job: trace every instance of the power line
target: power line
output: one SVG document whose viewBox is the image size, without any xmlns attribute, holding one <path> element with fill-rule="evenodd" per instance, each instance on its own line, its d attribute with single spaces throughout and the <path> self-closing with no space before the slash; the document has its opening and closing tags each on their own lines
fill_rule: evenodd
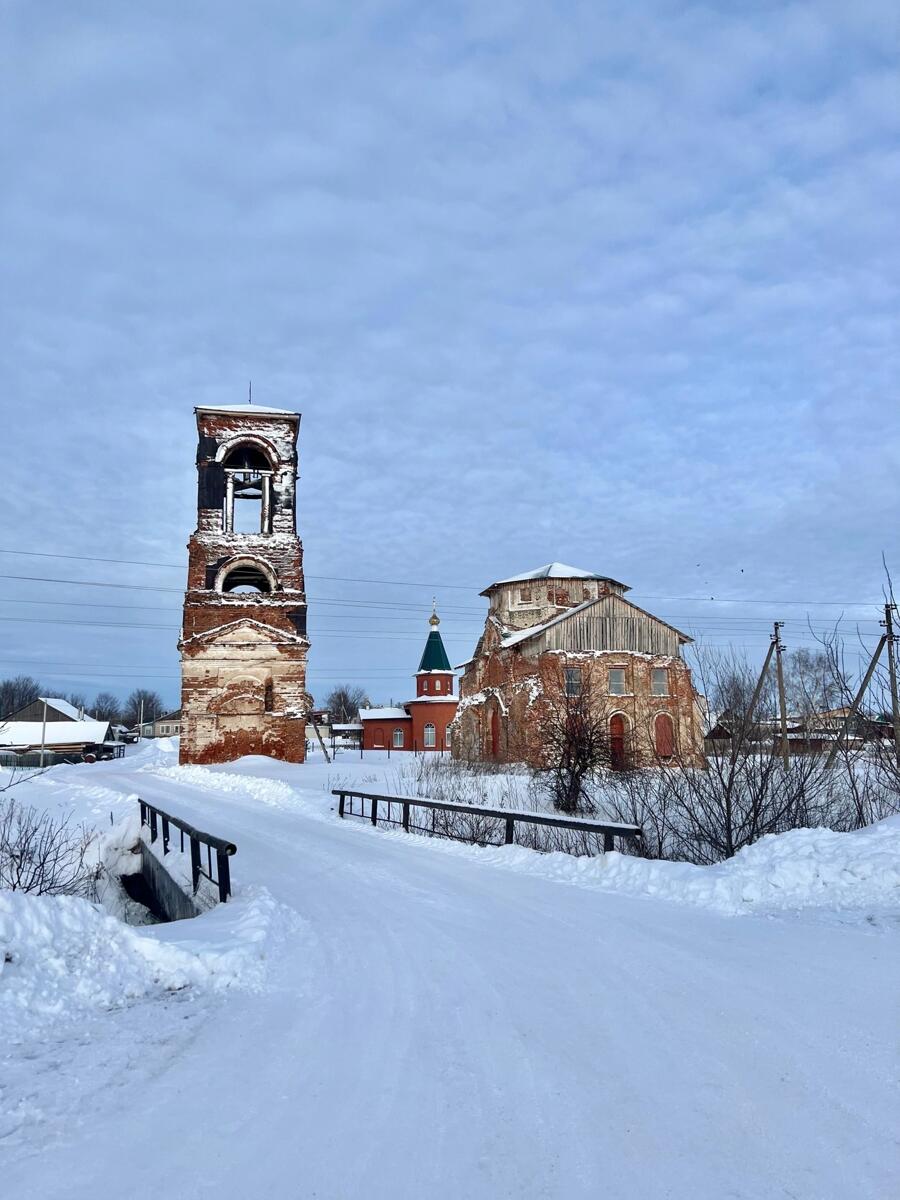
<svg viewBox="0 0 900 1200">
<path fill-rule="evenodd" d="M 672 596 L 647 594 L 643 597 L 650 600 L 701 603 L 790 605 L 839 607 L 843 606 L 864 607 L 870 605 L 882 605 L 884 598 L 859 600 L 815 600 L 697 596 Z M 397 586 L 475 591 L 479 593 L 482 589 L 478 586 L 403 580 L 383 580 L 358 577 L 340 577 L 310 574 L 305 578 L 329 581 L 351 583 L 363 583 L 381 586 Z M 160 563 L 143 560 L 126 560 L 78 555 L 63 555 L 46 552 L 28 551 L 0 548 L 0 553 L 25 556 L 127 565 L 141 565 L 186 570 L 187 564 Z M 106 584 L 102 586 L 127 587 L 137 588 L 141 585 Z M 157 588 L 147 587 L 146 590 L 179 591 L 183 589 Z M 36 578 L 32 577 L 0 575 L 0 578 Z M 79 583 L 85 581 L 57 581 L 52 582 L 66 582 Z"/>
</svg>

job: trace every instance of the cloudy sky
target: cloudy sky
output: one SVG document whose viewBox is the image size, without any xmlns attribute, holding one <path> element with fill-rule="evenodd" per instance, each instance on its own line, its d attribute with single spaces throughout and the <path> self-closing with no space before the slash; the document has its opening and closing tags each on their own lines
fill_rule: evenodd
<svg viewBox="0 0 900 1200">
<path fill-rule="evenodd" d="M 483 585 L 555 558 L 628 581 L 634 599 L 716 644 L 732 642 L 759 657 L 772 619 L 784 618 L 790 647 L 841 613 L 875 635 L 883 550 L 898 572 L 900 292 L 900 9 L 894 0 L 683 4 L 670 0 L 432 3 L 106 3 L 0 0 L 0 71 L 4 80 L 0 174 L 0 397 L 5 478 L 0 563 L 0 675 L 29 671 L 60 691 L 154 685 L 173 706 L 178 696 L 177 628 L 195 500 L 195 404 L 243 402 L 251 377 L 255 401 L 302 411 L 300 517 L 310 600 L 311 688 L 320 700 L 337 680 L 362 681 L 376 701 L 408 695 L 435 593 L 451 658 L 468 658 L 484 616 Z"/>
</svg>

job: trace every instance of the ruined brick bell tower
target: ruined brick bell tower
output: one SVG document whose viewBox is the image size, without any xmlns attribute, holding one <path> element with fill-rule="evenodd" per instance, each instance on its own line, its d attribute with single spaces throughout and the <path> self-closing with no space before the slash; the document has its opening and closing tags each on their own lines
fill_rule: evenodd
<svg viewBox="0 0 900 1200">
<path fill-rule="evenodd" d="M 297 763 L 305 758 L 306 682 L 306 610 L 301 543 L 296 531 L 296 500 L 298 413 L 252 405 L 198 406 L 198 522 L 188 545 L 189 563 L 180 648 L 182 665 L 182 706 L 180 756 L 181 763 L 217 763 L 253 753 Z"/>
</svg>

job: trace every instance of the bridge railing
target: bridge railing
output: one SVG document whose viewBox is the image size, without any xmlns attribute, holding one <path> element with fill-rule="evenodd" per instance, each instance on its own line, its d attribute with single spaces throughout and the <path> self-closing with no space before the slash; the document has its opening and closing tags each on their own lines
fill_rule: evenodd
<svg viewBox="0 0 900 1200">
<path fill-rule="evenodd" d="M 418 797 L 392 796 L 366 792 L 348 788 L 336 788 L 331 793 L 338 797 L 338 813 L 341 818 L 351 816 L 366 819 L 376 826 L 380 823 L 400 826 L 405 831 L 491 845 L 516 844 L 516 825 L 545 826 L 603 839 L 603 852 L 614 851 L 616 838 L 639 838 L 643 835 L 640 826 L 534 812 L 477 806 Z M 439 812 L 474 817 L 481 820 L 470 825 L 469 836 L 453 831 L 453 822 L 444 821 L 439 829 L 434 816 Z M 430 825 L 416 825 L 410 816 L 416 808 L 430 810 L 432 817 Z M 503 841 L 493 841 L 489 835 L 502 829 Z"/>
<path fill-rule="evenodd" d="M 154 845 L 161 840 L 163 857 L 170 852 L 172 840 L 171 826 L 178 830 L 180 841 L 180 852 L 185 852 L 185 837 L 189 842 L 193 893 L 197 892 L 201 876 L 218 888 L 219 901 L 225 902 L 231 894 L 231 883 L 229 858 L 237 852 L 236 844 L 198 830 L 187 822 L 164 811 L 144 800 L 139 799 L 142 826 L 150 829 L 150 844 Z M 215 852 L 216 870 L 213 874 L 213 856 Z M 206 870 L 203 864 L 204 856 L 206 860 Z"/>
</svg>

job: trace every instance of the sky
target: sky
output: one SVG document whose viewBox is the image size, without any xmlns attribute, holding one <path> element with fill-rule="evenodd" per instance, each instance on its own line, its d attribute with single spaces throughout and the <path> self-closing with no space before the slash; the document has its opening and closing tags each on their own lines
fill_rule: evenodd
<svg viewBox="0 0 900 1200">
<path fill-rule="evenodd" d="M 100 3 L 0 0 L 0 421 L 5 479 L 0 524 L 0 677 L 29 672 L 57 691 L 157 689 L 173 707 L 179 699 L 177 640 L 188 538 L 195 524 L 196 404 L 254 401 L 301 412 L 298 525 L 305 549 L 311 640 L 309 686 L 319 703 L 336 682 L 361 683 L 375 702 L 409 698 L 434 595 L 452 661 L 469 658 L 487 609 L 478 592 L 492 581 L 556 559 L 627 581 L 633 599 L 703 640 L 762 659 L 773 619 L 784 619 L 787 648 L 805 645 L 838 618 L 874 642 L 883 587 L 882 553 L 899 573 L 900 368 L 900 7 L 892 0 L 801 3 L 452 3 Z"/>
</svg>

